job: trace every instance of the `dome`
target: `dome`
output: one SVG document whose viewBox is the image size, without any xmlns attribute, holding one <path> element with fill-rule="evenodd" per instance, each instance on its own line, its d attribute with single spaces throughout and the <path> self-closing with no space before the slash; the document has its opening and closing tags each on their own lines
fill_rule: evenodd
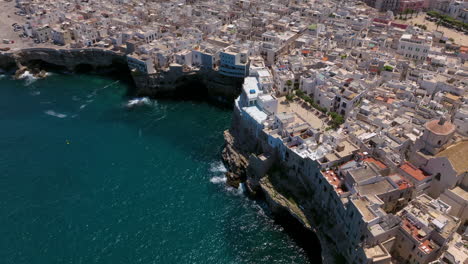
<svg viewBox="0 0 468 264">
<path fill-rule="evenodd" d="M 454 132 L 455 130 L 455 126 L 451 122 L 447 121 L 446 122 L 444 118 L 439 119 L 441 120 L 433 120 L 426 123 L 426 128 L 433 133 L 439 135 L 448 135 Z"/>
</svg>

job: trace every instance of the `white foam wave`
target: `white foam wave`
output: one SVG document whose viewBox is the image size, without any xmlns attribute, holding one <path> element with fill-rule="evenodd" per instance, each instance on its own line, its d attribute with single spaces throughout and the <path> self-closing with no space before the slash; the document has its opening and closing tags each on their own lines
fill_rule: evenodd
<svg viewBox="0 0 468 264">
<path fill-rule="evenodd" d="M 210 171 L 214 173 L 219 172 L 223 173 L 227 172 L 227 169 L 221 161 L 217 161 L 219 162 L 215 162 L 211 163 Z"/>
<path fill-rule="evenodd" d="M 214 176 L 216 177 L 212 177 L 210 180 L 211 183 L 217 184 L 222 183 L 226 183 L 227 180 L 225 176 Z"/>
<path fill-rule="evenodd" d="M 80 109 L 82 109 L 86 107 L 88 105 L 84 104 L 80 106 Z"/>
<path fill-rule="evenodd" d="M 239 188 L 236 189 L 236 188 L 229 186 L 226 185 L 226 189 L 228 192 L 229 193 L 238 196 L 243 196 L 245 192 L 245 187 L 244 183 L 240 183 Z"/>
<path fill-rule="evenodd" d="M 46 113 L 45 114 L 52 116 L 53 116 L 60 118 L 64 118 L 68 116 L 65 114 L 59 113 L 52 110 L 48 110 L 44 112 Z"/>
<path fill-rule="evenodd" d="M 148 105 L 152 105 L 153 104 L 151 100 L 147 97 L 144 97 L 140 98 L 136 98 L 132 99 L 127 102 L 126 107 L 130 108 L 138 106 Z"/>
<path fill-rule="evenodd" d="M 42 93 L 39 91 L 34 91 L 30 93 L 32 94 L 30 95 L 35 96 L 39 95 Z"/>
<path fill-rule="evenodd" d="M 29 85 L 36 81 L 39 78 L 34 77 L 34 75 L 28 71 L 27 70 L 19 76 L 18 79 L 21 79 L 26 81 L 26 85 Z"/>
<path fill-rule="evenodd" d="M 4 74 L 0 74 L 0 79 L 2 79 L 6 77 L 6 75 Z"/>
</svg>

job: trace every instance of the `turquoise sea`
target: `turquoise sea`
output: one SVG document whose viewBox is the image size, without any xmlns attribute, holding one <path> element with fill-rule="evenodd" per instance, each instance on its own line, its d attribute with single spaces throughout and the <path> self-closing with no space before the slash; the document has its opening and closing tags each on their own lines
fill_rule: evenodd
<svg viewBox="0 0 468 264">
<path fill-rule="evenodd" d="M 261 203 L 247 198 L 242 191 L 226 187 L 223 175 L 225 169 L 220 158 L 223 143 L 222 132 L 230 126 L 231 112 L 204 103 L 153 100 L 142 106 L 128 108 L 127 85 L 119 81 L 90 75 L 69 75 L 53 74 L 43 80 L 24 79 L 16 81 L 5 75 L 0 80 L 0 261 L 5 264 L 98 263 L 303 263 L 320 261 L 319 252 L 312 257 L 275 222 Z"/>
</svg>

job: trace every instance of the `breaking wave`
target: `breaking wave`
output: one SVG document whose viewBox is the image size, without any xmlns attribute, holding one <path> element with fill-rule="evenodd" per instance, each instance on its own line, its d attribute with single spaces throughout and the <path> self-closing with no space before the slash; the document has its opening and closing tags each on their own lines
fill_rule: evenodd
<svg viewBox="0 0 468 264">
<path fill-rule="evenodd" d="M 210 165 L 210 171 L 213 175 L 210 179 L 211 183 L 219 185 L 223 185 L 227 193 L 238 196 L 243 196 L 245 192 L 245 187 L 244 182 L 240 184 L 239 188 L 235 188 L 226 184 L 227 180 L 226 175 L 227 169 L 221 161 L 216 161 L 218 162 L 212 162 Z"/>
<path fill-rule="evenodd" d="M 210 182 L 215 184 L 222 183 L 226 183 L 226 179 L 227 180 L 225 176 L 215 176 L 211 178 L 210 181 Z"/>
<path fill-rule="evenodd" d="M 48 110 L 44 112 L 46 113 L 45 114 L 52 116 L 53 116 L 60 118 L 64 118 L 68 116 L 65 114 L 59 113 L 52 110 Z"/>
<path fill-rule="evenodd" d="M 153 105 L 153 102 L 147 97 L 142 97 L 140 98 L 135 98 L 130 100 L 126 103 L 126 107 L 131 108 L 138 106 L 149 106 Z"/>
<path fill-rule="evenodd" d="M 228 193 L 238 196 L 243 196 L 245 192 L 245 187 L 244 183 L 240 183 L 239 188 L 236 189 L 236 188 L 229 186 L 226 185 L 226 189 Z"/>
<path fill-rule="evenodd" d="M 19 76 L 18 79 L 25 80 L 26 83 L 26 87 L 27 86 L 31 84 L 37 80 L 38 78 L 33 75 L 33 74 L 26 70 L 26 71 Z"/>
<path fill-rule="evenodd" d="M 220 161 L 216 162 L 211 163 L 210 171 L 214 173 L 218 172 L 222 172 L 223 173 L 227 172 L 227 170 L 223 163 Z"/>
</svg>

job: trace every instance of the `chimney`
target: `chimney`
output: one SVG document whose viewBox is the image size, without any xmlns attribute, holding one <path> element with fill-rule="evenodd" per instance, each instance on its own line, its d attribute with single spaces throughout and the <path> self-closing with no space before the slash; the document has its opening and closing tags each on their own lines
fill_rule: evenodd
<svg viewBox="0 0 468 264">
<path fill-rule="evenodd" d="M 440 125 L 444 125 L 445 121 L 446 121 L 445 117 L 441 116 L 443 117 L 440 117 L 438 124 Z"/>
</svg>

